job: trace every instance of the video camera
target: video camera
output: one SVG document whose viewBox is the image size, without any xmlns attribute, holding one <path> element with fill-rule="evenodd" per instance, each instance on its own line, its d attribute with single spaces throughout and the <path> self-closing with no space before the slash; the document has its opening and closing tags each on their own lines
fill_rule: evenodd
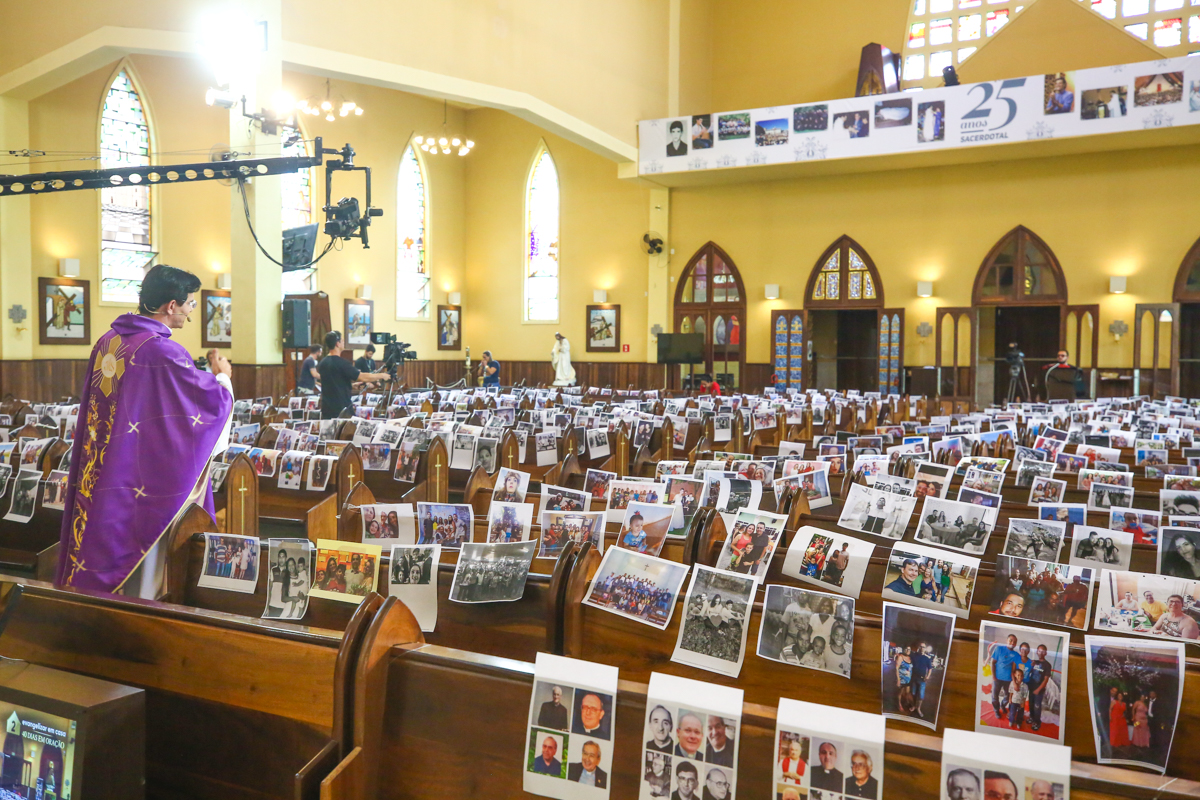
<svg viewBox="0 0 1200 800">
<path fill-rule="evenodd" d="M 411 349 L 411 343 L 398 342 L 396 335 L 385 332 L 379 332 L 371 331 L 370 340 L 372 344 L 383 347 L 383 354 L 382 358 L 384 371 L 389 372 L 395 381 L 398 367 L 406 361 L 418 359 L 417 353 Z"/>
<path fill-rule="evenodd" d="M 1008 352 L 1005 359 L 1009 367 L 1010 375 L 1016 376 L 1024 366 L 1024 362 L 1025 354 L 1019 348 L 1019 344 L 1015 343 L 1010 343 Z"/>
</svg>

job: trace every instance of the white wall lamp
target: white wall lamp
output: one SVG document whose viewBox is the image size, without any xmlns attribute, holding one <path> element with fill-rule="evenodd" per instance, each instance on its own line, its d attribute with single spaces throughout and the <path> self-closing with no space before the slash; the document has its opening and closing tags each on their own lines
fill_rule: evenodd
<svg viewBox="0 0 1200 800">
<path fill-rule="evenodd" d="M 780 285 L 776 284 L 765 284 L 765 298 L 768 300 L 775 300 L 780 298 Z"/>
<path fill-rule="evenodd" d="M 1115 294 L 1124 294 L 1127 290 L 1127 276 L 1111 276 L 1109 279 L 1109 292 Z"/>
<path fill-rule="evenodd" d="M 60 277 L 79 277 L 80 273 L 80 263 L 79 259 L 73 258 L 60 258 L 58 261 L 58 273 Z"/>
<path fill-rule="evenodd" d="M 593 291 L 593 302 L 596 304 L 605 304 L 608 302 L 607 291 L 602 289 L 597 289 Z"/>
<path fill-rule="evenodd" d="M 216 285 L 218 290 L 230 290 L 232 286 L 232 278 L 231 273 L 218 273 L 216 280 Z"/>
<path fill-rule="evenodd" d="M 361 284 L 356 289 L 356 298 L 361 299 L 371 299 L 373 292 L 372 286 L 367 284 Z"/>
<path fill-rule="evenodd" d="M 461 292 L 454 291 L 456 292 L 449 292 L 447 296 L 448 298 L 448 304 L 452 306 L 461 306 Z"/>
<path fill-rule="evenodd" d="M 933 281 L 917 281 L 917 296 L 921 298 L 928 298 L 933 296 Z"/>
</svg>

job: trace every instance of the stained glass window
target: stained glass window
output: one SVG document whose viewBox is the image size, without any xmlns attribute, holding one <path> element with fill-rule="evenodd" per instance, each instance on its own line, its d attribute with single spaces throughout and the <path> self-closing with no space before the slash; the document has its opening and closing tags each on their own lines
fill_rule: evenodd
<svg viewBox="0 0 1200 800">
<path fill-rule="evenodd" d="M 956 63 L 961 63 L 975 54 L 982 39 L 995 35 L 1024 8 L 1017 0 L 928 0 L 927 7 L 918 4 L 913 6 L 905 28 L 902 57 L 904 68 L 901 83 L 902 89 L 933 88 L 943 85 L 943 69 Z M 950 16 L 955 10 L 973 12 Z"/>
<path fill-rule="evenodd" d="M 953 0 L 930 0 L 929 5 L 929 9 L 931 13 L 937 13 L 949 11 L 953 8 Z"/>
<path fill-rule="evenodd" d="M 958 41 L 969 41 L 979 39 L 982 34 L 982 14 L 971 14 L 958 17 Z"/>
<path fill-rule="evenodd" d="M 1153 35 L 1155 47 L 1171 47 L 1181 44 L 1182 38 L 1182 18 L 1158 20 L 1154 23 L 1154 31 Z"/>
<path fill-rule="evenodd" d="M 1007 9 L 1001 10 L 989 11 L 986 16 L 986 25 L 985 30 L 988 37 L 992 36 L 1008 21 L 1009 13 Z"/>
<path fill-rule="evenodd" d="M 1139 15 L 1148 13 L 1149 9 L 1149 0 L 1123 0 L 1122 5 L 1122 15 L 1126 17 Z"/>
<path fill-rule="evenodd" d="M 559 233 L 559 190 L 557 170 L 553 159 L 544 146 L 535 161 L 529 180 L 526 199 L 525 316 L 526 321 L 554 321 L 558 319 Z"/>
<path fill-rule="evenodd" d="M 106 302 L 137 303 L 144 271 L 157 254 L 153 249 L 151 226 L 150 187 L 143 184 L 101 189 L 101 300 Z M 102 168 L 150 166 L 149 130 L 141 100 L 126 71 L 121 69 L 109 88 L 102 112 L 100 142 Z"/>
<path fill-rule="evenodd" d="M 924 22 L 918 22 L 910 25 L 909 40 L 909 46 L 914 47 L 923 47 L 925 44 L 925 28 L 926 26 Z"/>
<path fill-rule="evenodd" d="M 1108 19 L 1113 19 L 1116 15 L 1116 0 L 1091 0 L 1091 5 L 1092 9 L 1103 16 Z"/>
<path fill-rule="evenodd" d="M 933 45 L 939 45 L 951 43 L 953 39 L 953 22 L 950 18 L 934 19 L 930 24 L 929 42 Z"/>
<path fill-rule="evenodd" d="M 1148 23 L 1144 22 L 1125 26 L 1124 28 L 1127 32 L 1140 39 L 1145 40 L 1148 38 Z"/>
<path fill-rule="evenodd" d="M 312 223 L 312 169 L 305 169 L 297 172 L 280 175 L 281 200 L 282 204 L 281 226 L 284 231 Z M 283 295 L 306 294 L 316 290 L 316 267 L 283 272 L 281 287 Z M 308 145 L 300 131 L 285 126 L 281 130 L 281 157 L 305 157 L 309 155 Z"/>
<path fill-rule="evenodd" d="M 1155 11 L 1167 11 L 1182 8 L 1184 5 L 1184 0 L 1155 0 Z"/>
<path fill-rule="evenodd" d="M 925 56 L 920 54 L 907 56 L 904 63 L 903 80 L 920 80 L 924 78 L 924 68 Z"/>
<path fill-rule="evenodd" d="M 1200 43 L 1200 16 L 1193 16 L 1189 18 L 1189 43 Z"/>
<path fill-rule="evenodd" d="M 819 272 L 814 281 L 810 299 L 814 301 L 830 301 L 845 300 L 850 305 L 879 299 L 877 288 L 869 267 L 861 252 L 855 249 L 848 237 L 842 237 L 820 266 Z"/>
<path fill-rule="evenodd" d="M 411 144 L 405 151 L 400 164 L 397 186 L 397 282 L 396 318 L 427 318 L 429 314 L 430 292 L 430 275 L 428 267 L 426 230 L 427 188 L 421 163 Z"/>
<path fill-rule="evenodd" d="M 931 76 L 935 75 L 941 76 L 944 68 L 952 65 L 952 51 L 941 51 L 930 54 L 929 67 Z"/>
</svg>

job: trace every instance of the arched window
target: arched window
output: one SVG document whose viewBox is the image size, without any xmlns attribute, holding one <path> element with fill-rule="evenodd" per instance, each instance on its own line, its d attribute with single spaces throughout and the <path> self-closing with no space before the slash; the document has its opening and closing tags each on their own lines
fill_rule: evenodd
<svg viewBox="0 0 1200 800">
<path fill-rule="evenodd" d="M 280 175 L 282 209 L 281 226 L 284 231 L 312 223 L 312 169 L 304 169 L 297 172 Z M 316 266 L 282 273 L 282 295 L 305 294 L 316 291 Z M 300 129 L 284 126 L 281 130 L 281 157 L 306 157 L 310 155 L 309 145 Z"/>
<path fill-rule="evenodd" d="M 558 320 L 559 262 L 559 218 L 560 196 L 557 170 L 552 156 L 542 143 L 534 160 L 527 186 L 525 210 L 526 220 L 525 244 L 524 317 L 526 321 L 553 322 Z"/>
<path fill-rule="evenodd" d="M 716 243 L 709 242 L 698 250 L 685 267 L 678 282 L 675 298 L 675 330 L 680 333 L 695 333 L 704 336 L 704 363 L 695 365 L 698 372 L 705 372 L 720 380 L 727 390 L 740 385 L 745 359 L 745 330 L 746 310 L 744 284 L 734 263 Z M 690 367 L 684 367 L 684 374 L 690 374 Z"/>
<path fill-rule="evenodd" d="M 427 186 L 421 162 L 413 147 L 409 145 L 402 156 L 397 183 L 397 273 L 396 319 L 426 319 L 429 315 L 430 289 L 430 276 L 427 259 Z"/>
<path fill-rule="evenodd" d="M 863 247 L 845 234 L 832 244 L 821 256 L 812 270 L 806 290 L 805 308 L 826 308 L 883 307 L 883 288 L 877 271 L 870 257 Z"/>
<path fill-rule="evenodd" d="M 1175 283 L 1173 301 L 1177 302 L 1194 303 L 1200 302 L 1200 239 L 1197 239 L 1182 261 L 1178 271 Z"/>
<path fill-rule="evenodd" d="M 145 269 L 157 255 L 153 248 L 150 186 L 143 184 L 101 189 L 101 302 L 137 303 Z M 101 168 L 150 166 L 151 135 L 142 102 L 126 68 L 121 68 L 109 86 L 101 115 L 100 134 Z"/>
<path fill-rule="evenodd" d="M 1003 237 L 991 250 L 981 266 L 976 278 L 973 296 L 973 305 L 1009 305 L 1063 304 L 1067 302 L 1067 291 L 1065 279 L 1054 254 L 1042 239 L 1023 226 L 1018 226 Z"/>
</svg>

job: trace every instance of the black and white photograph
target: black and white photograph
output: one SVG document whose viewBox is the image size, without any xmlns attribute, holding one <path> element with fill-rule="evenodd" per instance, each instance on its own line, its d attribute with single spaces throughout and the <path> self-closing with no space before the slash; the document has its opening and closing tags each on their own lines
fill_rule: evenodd
<svg viewBox="0 0 1200 800">
<path fill-rule="evenodd" d="M 53 470 L 46 480 L 42 504 L 44 508 L 64 510 L 65 505 L 69 472 L 64 470 Z"/>
<path fill-rule="evenodd" d="M 813 526 L 804 526 L 796 531 L 788 548 L 782 569 L 783 574 L 824 589 L 857 598 L 860 594 L 867 567 L 875 548 L 874 543 Z"/>
<path fill-rule="evenodd" d="M 1200 493 L 1180 490 L 1170 490 L 1164 489 L 1159 491 L 1160 507 L 1159 512 L 1165 516 L 1173 515 L 1184 516 L 1191 516 L 1200 515 Z"/>
<path fill-rule="evenodd" d="M 978 575 L 979 559 L 950 551 L 908 543 L 899 543 L 894 546 L 887 563 L 881 595 L 883 599 L 952 613 L 963 619 L 969 617 L 972 598 Z"/>
<path fill-rule="evenodd" d="M 1195 642 L 1200 639 L 1200 581 L 1163 575 L 1102 569 L 1098 583 L 1094 630 L 1099 631 Z"/>
<path fill-rule="evenodd" d="M 492 500 L 504 502 L 521 503 L 525 502 L 525 498 L 530 477 L 530 473 L 522 472 L 506 467 L 501 467 L 497 475 Z"/>
<path fill-rule="evenodd" d="M 740 673 L 757 583 L 752 577 L 711 568 L 696 564 L 682 611 L 683 616 L 672 661 L 734 677 Z"/>
<path fill-rule="evenodd" d="M 1128 487 L 1110 485 L 1097 482 L 1093 482 L 1088 491 L 1087 508 L 1092 511 L 1107 511 L 1115 507 L 1123 508 L 1131 506 L 1134 496 L 1134 490 L 1132 486 Z"/>
<path fill-rule="evenodd" d="M 1069 563 L 1077 566 L 1123 570 L 1128 569 L 1132 554 L 1134 538 L 1132 533 L 1098 527 L 1082 526 L 1075 526 L 1070 550 Z"/>
<path fill-rule="evenodd" d="M 715 414 L 713 418 L 714 442 L 727 442 L 731 440 L 732 424 L 732 416 L 728 414 Z"/>
<path fill-rule="evenodd" d="M 1039 477 L 1046 478 L 1052 478 L 1057 465 L 1051 461 L 1041 461 L 1030 458 L 1020 460 L 1017 470 L 1016 485 L 1023 488 L 1032 486 L 1035 479 Z"/>
<path fill-rule="evenodd" d="M 23 523 L 29 522 L 35 512 L 42 472 L 38 470 L 21 468 L 18 472 L 12 493 L 12 498 L 9 510 L 5 516 L 5 520 Z"/>
<path fill-rule="evenodd" d="M 267 601 L 263 618 L 293 620 L 302 619 L 306 612 L 311 586 L 313 545 L 308 539 L 268 539 L 268 548 Z"/>
<path fill-rule="evenodd" d="M 454 436 L 450 464 L 451 469 L 469 470 L 473 468 L 477 441 L 477 436 L 470 433 L 456 433 Z"/>
<path fill-rule="evenodd" d="M 889 719 L 902 720 L 935 729 L 944 681 L 948 671 L 948 663 L 955 616 L 947 612 L 919 609 L 884 601 L 881 668 L 882 714 Z"/>
<path fill-rule="evenodd" d="M 719 482 L 719 489 L 716 504 L 717 510 L 731 516 L 744 509 L 755 510 L 759 507 L 763 486 L 757 481 L 735 478 L 723 478 Z"/>
<path fill-rule="evenodd" d="M 1001 555 L 996 559 L 989 613 L 999 616 L 1077 629 L 1086 630 L 1095 574 L 1095 568 Z"/>
<path fill-rule="evenodd" d="M 852 484 L 846 498 L 842 512 L 837 523 L 839 527 L 854 531 L 874 534 L 893 539 L 899 539 L 903 537 L 916 504 L 916 498 L 891 493 L 874 489 L 861 484 Z"/>
<path fill-rule="evenodd" d="M 878 475 L 870 486 L 876 491 L 889 492 L 896 495 L 908 497 L 915 497 L 915 493 L 917 482 L 913 479 L 890 475 Z"/>
<path fill-rule="evenodd" d="M 975 554 L 981 554 L 986 550 L 987 542 L 994 528 L 998 515 L 998 509 L 968 503 L 935 498 L 927 496 L 918 518 L 916 540 Z"/>
<path fill-rule="evenodd" d="M 389 596 L 397 597 L 413 614 L 423 632 L 435 631 L 438 608 L 437 587 L 441 549 L 440 545 L 393 545 L 390 555 L 389 584 Z"/>
<path fill-rule="evenodd" d="M 534 435 L 534 441 L 536 457 L 536 465 L 540 467 L 554 465 L 558 460 L 557 437 L 555 433 L 538 433 Z"/>
<path fill-rule="evenodd" d="M 1066 481 L 1043 476 L 1037 476 L 1032 479 L 1027 505 L 1035 507 L 1042 504 L 1061 503 L 1067 487 Z"/>
<path fill-rule="evenodd" d="M 493 501 L 489 508 L 486 536 L 486 543 L 526 541 L 530 536 L 534 507 L 532 503 L 513 503 Z"/>
<path fill-rule="evenodd" d="M 310 491 L 324 491 L 331 475 L 333 466 L 338 459 L 330 456 L 309 456 L 309 470 L 306 489 Z"/>
<path fill-rule="evenodd" d="M 1162 575 L 1191 581 L 1200 580 L 1200 531 L 1193 527 L 1165 527 L 1160 530 L 1157 558 L 1157 572 Z M 1118 569 L 1128 569 L 1128 559 L 1124 564 L 1111 568 Z"/>
<path fill-rule="evenodd" d="M 204 566 L 197 584 L 201 587 L 248 593 L 253 593 L 257 583 L 260 553 L 260 543 L 257 537 L 226 534 L 205 533 Z"/>
<path fill-rule="evenodd" d="M 1018 518 L 1010 518 L 1008 531 L 1001 554 L 1045 561 L 1057 562 L 1066 536 L 1066 523 L 1049 520 Z"/>
<path fill-rule="evenodd" d="M 621 548 L 611 547 L 606 549 L 603 558 L 584 599 L 583 603 L 662 629 L 666 628 L 674 611 L 676 600 L 688 571 L 688 566 L 679 563 L 641 554 Z"/>
<path fill-rule="evenodd" d="M 850 678 L 852 665 L 855 601 L 849 598 L 801 588 L 771 584 L 766 586 L 762 618 L 756 652 L 759 657 L 779 662 L 823 671 Z"/>
<path fill-rule="evenodd" d="M 1102 764 L 1124 764 L 1148 768 L 1162 774 L 1166 771 L 1183 697 L 1185 670 L 1185 645 L 1180 642 L 1149 642 L 1105 636 L 1087 636 L 1085 640 L 1089 695 L 1097 761 Z"/>
<path fill-rule="evenodd" d="M 589 456 L 593 459 L 602 459 L 608 456 L 610 452 L 610 444 L 607 430 L 603 428 L 594 428 L 586 432 L 586 438 Z"/>
<path fill-rule="evenodd" d="M 477 439 L 474 463 L 473 468 L 482 469 L 489 475 L 494 473 L 499 462 L 498 452 L 499 438 L 490 438 L 482 436 Z"/>
<path fill-rule="evenodd" d="M 452 601 L 464 603 L 504 602 L 519 600 L 523 595 L 528 572 L 539 545 L 535 539 L 521 542 L 488 544 L 467 542 L 462 545 L 449 596 Z"/>
</svg>

